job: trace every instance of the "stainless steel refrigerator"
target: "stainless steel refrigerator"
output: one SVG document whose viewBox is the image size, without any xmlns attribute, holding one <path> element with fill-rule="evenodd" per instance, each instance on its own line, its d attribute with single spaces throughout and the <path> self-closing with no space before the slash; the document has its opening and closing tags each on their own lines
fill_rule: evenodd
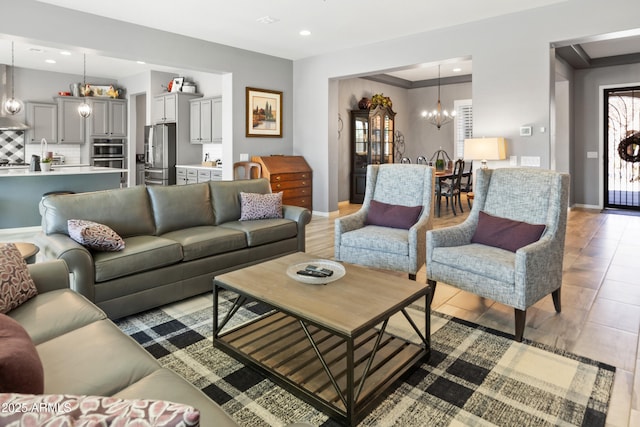
<svg viewBox="0 0 640 427">
<path fill-rule="evenodd" d="M 145 179 L 144 181 L 146 185 L 172 185 L 176 184 L 176 126 L 173 122 L 169 124 L 161 124 L 150 126 L 145 126 Z"/>
</svg>

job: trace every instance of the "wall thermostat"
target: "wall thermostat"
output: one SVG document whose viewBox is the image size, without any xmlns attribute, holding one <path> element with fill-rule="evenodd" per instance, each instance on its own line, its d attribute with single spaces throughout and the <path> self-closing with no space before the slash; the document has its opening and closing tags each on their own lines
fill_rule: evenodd
<svg viewBox="0 0 640 427">
<path fill-rule="evenodd" d="M 532 126 L 524 126 L 520 127 L 520 136 L 531 136 L 532 134 Z"/>
</svg>

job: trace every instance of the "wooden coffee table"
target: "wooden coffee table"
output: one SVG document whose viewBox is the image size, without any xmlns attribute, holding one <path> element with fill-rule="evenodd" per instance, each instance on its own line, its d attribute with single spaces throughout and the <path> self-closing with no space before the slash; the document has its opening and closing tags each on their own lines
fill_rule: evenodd
<svg viewBox="0 0 640 427">
<path fill-rule="evenodd" d="M 285 272 L 290 265 L 311 261 L 318 258 L 304 253 L 296 253 L 218 276 L 214 281 L 213 319 L 214 345 L 245 363 L 256 367 L 301 398 L 334 417 L 356 426 L 379 402 L 385 390 L 417 363 L 428 360 L 430 353 L 430 315 L 429 310 L 430 286 L 401 277 L 345 263 L 346 275 L 338 280 L 324 285 L 305 284 L 289 277 Z M 251 300 L 261 301 L 275 309 L 273 313 L 225 332 L 221 333 L 222 329 L 242 305 Z M 421 342 L 416 344 L 390 334 L 386 331 L 389 318 L 396 313 L 402 313 L 408 324 L 419 337 Z M 237 293 L 238 297 L 224 319 L 219 322 L 218 296 L 220 289 L 227 289 Z M 408 313 L 406 307 L 424 297 L 426 310 L 423 333 Z"/>
</svg>

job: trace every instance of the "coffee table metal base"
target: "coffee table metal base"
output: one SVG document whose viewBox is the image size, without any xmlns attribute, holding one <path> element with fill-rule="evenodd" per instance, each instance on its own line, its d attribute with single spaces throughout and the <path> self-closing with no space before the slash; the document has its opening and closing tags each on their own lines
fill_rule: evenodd
<svg viewBox="0 0 640 427">
<path fill-rule="evenodd" d="M 299 397 L 333 417 L 341 420 L 348 425 L 356 425 L 380 402 L 386 389 L 417 363 L 428 360 L 430 353 L 429 340 L 430 326 L 429 303 L 430 295 L 428 291 L 424 296 L 426 309 L 425 326 L 426 335 L 422 333 L 404 307 L 399 309 L 411 327 L 420 338 L 420 345 L 396 337 L 386 332 L 389 318 L 381 319 L 380 323 L 356 336 L 343 336 L 301 317 L 280 311 L 275 311 L 271 314 L 221 334 L 222 328 L 249 299 L 240 294 L 222 322 L 218 322 L 218 292 L 225 284 L 214 280 L 213 322 L 214 326 L 214 345 L 246 364 L 254 366 Z"/>
</svg>

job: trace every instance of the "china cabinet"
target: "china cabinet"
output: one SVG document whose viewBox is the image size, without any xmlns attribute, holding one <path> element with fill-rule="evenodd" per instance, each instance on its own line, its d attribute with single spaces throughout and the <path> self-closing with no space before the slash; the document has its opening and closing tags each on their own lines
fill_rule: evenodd
<svg viewBox="0 0 640 427">
<path fill-rule="evenodd" d="M 379 106 L 369 109 L 351 110 L 351 170 L 350 203 L 363 203 L 366 187 L 366 169 L 369 164 L 394 163 L 394 122 L 396 113 L 392 111 L 390 107 Z"/>
</svg>

